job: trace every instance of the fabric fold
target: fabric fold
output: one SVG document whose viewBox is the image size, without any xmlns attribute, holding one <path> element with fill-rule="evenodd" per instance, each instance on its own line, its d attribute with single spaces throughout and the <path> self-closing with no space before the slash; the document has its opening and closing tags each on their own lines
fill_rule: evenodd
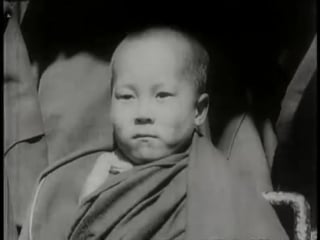
<svg viewBox="0 0 320 240">
<path fill-rule="evenodd" d="M 9 21 L 4 34 L 4 80 L 3 84 L 4 104 L 4 163 L 10 185 L 10 192 L 15 225 L 22 225 L 26 215 L 26 210 L 31 198 L 31 194 L 39 174 L 48 165 L 47 158 L 47 147 L 45 139 L 45 135 L 37 90 L 37 79 L 33 66 L 30 61 L 26 45 L 20 28 L 19 17 L 24 12 L 26 5 L 21 3 L 13 3 L 12 16 Z M 22 10 L 16 9 L 20 6 Z"/>
<path fill-rule="evenodd" d="M 178 154 L 147 164 L 134 167 L 130 170 L 114 175 L 106 180 L 100 187 L 83 199 L 79 206 L 78 199 L 86 178 L 95 164 L 93 159 L 97 159 L 99 155 L 84 156 L 80 159 L 69 161 L 52 171 L 48 171 L 42 178 L 42 187 L 35 202 L 36 210 L 32 213 L 33 221 L 30 228 L 34 239 L 62 239 L 77 240 L 82 239 L 91 240 L 95 239 L 130 240 L 157 240 L 164 239 L 168 240 L 223 239 L 261 239 L 284 240 L 288 239 L 272 207 L 256 190 L 255 182 L 249 181 L 232 168 L 220 152 L 205 137 L 201 137 L 195 134 L 190 150 L 186 153 Z"/>
<path fill-rule="evenodd" d="M 106 182 L 106 186 L 100 189 L 87 200 L 75 222 L 72 233 L 69 235 L 69 239 L 151 239 L 173 239 L 177 236 L 181 239 L 193 240 L 198 239 L 257 239 L 261 238 L 279 240 L 286 239 L 286 235 L 273 209 L 255 190 L 254 184 L 236 176 L 237 172 L 230 168 L 224 158 L 211 144 L 208 140 L 202 137 L 194 136 L 190 156 L 177 155 L 168 159 L 163 159 L 143 167 L 138 167 L 132 171 L 121 174 Z M 174 160 L 177 162 L 170 167 L 164 167 L 158 164 Z M 166 224 L 173 215 L 178 215 L 174 222 Z M 157 235 L 160 228 L 163 235 Z"/>
</svg>

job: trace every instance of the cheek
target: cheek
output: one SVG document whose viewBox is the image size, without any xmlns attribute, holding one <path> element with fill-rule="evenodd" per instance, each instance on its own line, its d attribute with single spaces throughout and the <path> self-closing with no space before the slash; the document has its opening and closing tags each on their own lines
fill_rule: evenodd
<svg viewBox="0 0 320 240">
<path fill-rule="evenodd" d="M 168 107 L 161 111 L 161 114 L 158 115 L 158 123 L 165 127 L 173 133 L 171 134 L 177 134 L 182 133 L 185 131 L 189 131 L 191 127 L 193 130 L 194 120 L 194 111 L 192 107 L 187 107 L 190 105 L 177 104 L 173 105 L 173 104 L 169 107 Z"/>
<path fill-rule="evenodd" d="M 113 101 L 111 105 L 111 121 L 115 123 L 125 121 L 132 117 L 132 108 L 131 104 L 124 104 L 118 101 Z"/>
<path fill-rule="evenodd" d="M 125 131 L 125 130 L 129 125 L 130 120 L 131 118 L 131 114 L 129 110 L 119 104 L 114 103 L 111 107 L 111 113 L 110 111 L 111 117 L 111 121 L 115 130 L 120 134 L 121 133 Z"/>
</svg>

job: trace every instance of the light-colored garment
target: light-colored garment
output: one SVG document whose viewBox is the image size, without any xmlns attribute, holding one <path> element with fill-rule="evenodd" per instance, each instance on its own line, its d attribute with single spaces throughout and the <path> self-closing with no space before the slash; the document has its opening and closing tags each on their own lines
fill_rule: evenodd
<svg viewBox="0 0 320 240">
<path fill-rule="evenodd" d="M 124 160 L 122 156 L 115 151 L 107 152 L 103 153 L 97 158 L 96 162 L 85 183 L 79 200 L 80 201 L 93 192 L 107 180 L 109 174 L 117 174 L 121 172 L 127 171 L 133 168 L 133 165 L 127 161 Z"/>
</svg>

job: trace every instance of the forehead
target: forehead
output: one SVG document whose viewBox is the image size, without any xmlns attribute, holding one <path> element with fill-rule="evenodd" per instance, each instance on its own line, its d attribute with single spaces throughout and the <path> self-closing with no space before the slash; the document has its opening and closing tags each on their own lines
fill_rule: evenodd
<svg viewBox="0 0 320 240">
<path fill-rule="evenodd" d="M 130 40 L 123 43 L 120 46 L 117 50 L 114 57 L 114 70 L 118 78 L 128 77 L 132 78 L 136 77 L 140 79 L 143 78 L 152 78 L 177 74 L 181 73 L 181 69 L 185 66 L 186 59 L 189 53 L 190 48 L 186 42 L 180 39 L 171 37 L 159 36 L 161 37 L 151 37 L 147 38 Z"/>
</svg>

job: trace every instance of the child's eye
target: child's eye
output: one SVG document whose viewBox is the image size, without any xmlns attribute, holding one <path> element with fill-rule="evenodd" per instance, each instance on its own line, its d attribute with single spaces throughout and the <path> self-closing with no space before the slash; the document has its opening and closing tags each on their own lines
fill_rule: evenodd
<svg viewBox="0 0 320 240">
<path fill-rule="evenodd" d="M 128 100 L 132 99 L 135 97 L 133 95 L 129 94 L 117 94 L 116 97 L 117 99 Z"/>
<path fill-rule="evenodd" d="M 159 92 L 158 94 L 157 92 L 156 98 L 160 98 L 161 99 L 173 96 L 173 94 L 168 92 Z"/>
</svg>

